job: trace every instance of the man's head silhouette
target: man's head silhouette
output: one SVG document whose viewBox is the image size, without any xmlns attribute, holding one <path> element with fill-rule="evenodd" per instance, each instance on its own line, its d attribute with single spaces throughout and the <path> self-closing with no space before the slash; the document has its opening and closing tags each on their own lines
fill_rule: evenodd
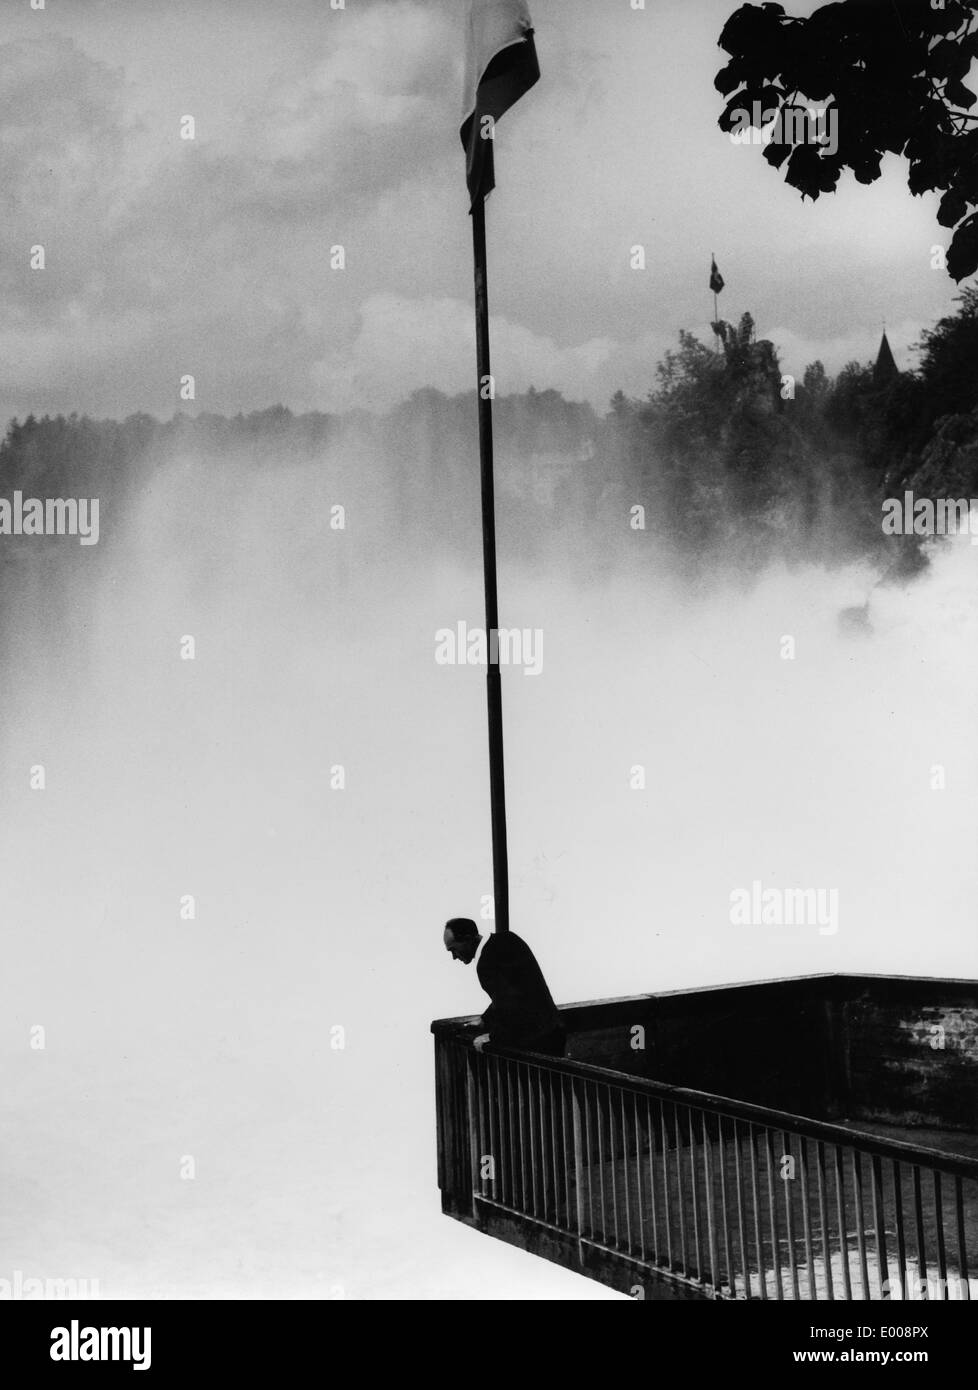
<svg viewBox="0 0 978 1390">
<path fill-rule="evenodd" d="M 455 918 L 450 920 L 445 924 L 443 939 L 446 950 L 456 959 L 466 964 L 471 963 L 477 951 L 481 937 L 475 922 L 470 919 Z"/>
</svg>

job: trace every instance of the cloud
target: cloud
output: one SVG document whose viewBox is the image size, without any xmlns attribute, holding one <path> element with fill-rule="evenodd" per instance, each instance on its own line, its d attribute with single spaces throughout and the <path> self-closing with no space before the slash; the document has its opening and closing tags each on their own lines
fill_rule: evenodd
<svg viewBox="0 0 978 1390">
<path fill-rule="evenodd" d="M 5 114 L 0 135 L 0 180 L 4 193 L 4 216 L 0 230 L 0 279 L 7 307 L 29 311 L 31 321 L 44 323 L 80 295 L 101 261 L 100 250 L 111 237 L 135 179 L 131 146 L 139 127 L 127 117 L 125 74 L 83 54 L 71 40 L 55 37 L 7 43 L 0 48 L 0 100 Z M 30 248 L 44 245 L 48 269 L 32 271 L 29 264 Z"/>
<path fill-rule="evenodd" d="M 876 361 L 884 326 L 861 323 L 845 334 L 821 339 L 806 336 L 786 327 L 776 327 L 762 333 L 775 344 L 785 371 L 800 376 L 806 366 L 817 360 L 821 361 L 830 375 L 836 374 L 851 361 L 863 363 Z M 919 340 L 926 325 L 916 320 L 907 319 L 886 328 L 887 336 L 899 367 L 903 370 L 910 370 L 917 363 L 913 347 Z"/>
<path fill-rule="evenodd" d="M 336 13 L 317 0 L 295 0 L 279 14 L 253 0 L 150 7 L 134 0 L 131 32 L 118 27 L 112 7 L 92 2 L 67 8 L 0 48 L 0 169 L 7 213 L 0 231 L 0 284 L 5 292 L 0 408 L 165 413 L 180 406 L 173 385 L 185 371 L 198 376 L 198 408 L 232 413 L 281 401 L 295 409 L 392 404 L 420 386 L 465 391 L 474 381 L 469 235 L 458 137 L 462 12 L 455 0 L 358 0 Z M 551 386 L 602 408 L 616 388 L 641 397 L 653 382 L 655 363 L 686 326 L 710 342 L 705 281 L 712 246 L 727 278 L 729 314 L 751 308 L 761 334 L 781 344 L 789 372 L 820 356 L 829 370 L 876 353 L 880 314 L 907 326 L 890 332 L 898 361 L 923 324 L 947 310 L 952 286 L 929 266 L 933 211 L 909 200 L 898 169 L 885 188 L 858 189 L 805 208 L 753 151 L 734 151 L 715 128 L 715 17 L 662 0 L 674 22 L 662 29 L 626 7 L 612 16 L 581 0 L 536 0 L 544 78 L 500 131 L 499 188 L 489 213 L 495 367 L 501 392 Z M 328 249 L 338 242 L 347 248 L 347 272 L 331 273 Z M 180 140 L 182 113 L 196 111 L 197 139 Z M 648 272 L 630 270 L 630 247 L 647 247 Z M 44 244 L 48 269 L 29 271 L 29 248 Z"/>
<path fill-rule="evenodd" d="M 476 371 L 473 306 L 470 302 L 444 297 L 411 298 L 383 292 L 369 297 L 361 308 L 357 330 L 349 343 L 333 348 L 313 366 L 313 388 L 320 396 L 323 409 L 341 410 L 360 405 L 382 411 L 424 386 L 433 386 L 449 394 L 474 388 Z M 655 363 L 669 344 L 661 335 L 645 335 L 623 343 L 604 335 L 562 346 L 553 337 L 535 332 L 509 316 L 491 315 L 492 365 L 498 395 L 505 395 L 534 388 L 556 388 L 570 399 L 587 400 L 602 409 L 618 387 L 644 395 L 653 380 Z"/>
</svg>

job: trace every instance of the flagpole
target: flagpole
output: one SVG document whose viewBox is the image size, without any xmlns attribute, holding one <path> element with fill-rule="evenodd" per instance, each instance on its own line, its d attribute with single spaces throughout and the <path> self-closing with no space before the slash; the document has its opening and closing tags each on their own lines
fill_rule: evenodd
<svg viewBox="0 0 978 1390">
<path fill-rule="evenodd" d="M 502 706 L 499 662 L 497 580 L 493 462 L 492 403 L 487 272 L 487 256 L 484 195 L 479 194 L 472 204 L 478 386 L 478 401 L 486 636 L 488 646 L 487 691 L 495 933 L 509 931 L 508 863 L 505 806 Z"/>
</svg>

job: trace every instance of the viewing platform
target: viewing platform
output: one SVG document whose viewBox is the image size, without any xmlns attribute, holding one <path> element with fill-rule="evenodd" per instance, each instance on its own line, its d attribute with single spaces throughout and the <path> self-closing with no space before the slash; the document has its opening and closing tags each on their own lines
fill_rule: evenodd
<svg viewBox="0 0 978 1390">
<path fill-rule="evenodd" d="M 481 1054 L 473 1048 L 477 1017 L 434 1022 L 439 1181 L 445 1214 L 637 1298 L 664 1299 L 880 1300 L 978 1298 L 978 981 L 866 975 L 816 975 L 565 1005 L 560 1012 L 569 1037 L 565 1059 L 489 1046 Z"/>
</svg>

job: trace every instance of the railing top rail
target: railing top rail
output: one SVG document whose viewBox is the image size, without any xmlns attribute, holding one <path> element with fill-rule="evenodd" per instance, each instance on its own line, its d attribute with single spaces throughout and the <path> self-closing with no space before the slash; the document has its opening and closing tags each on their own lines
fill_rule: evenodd
<svg viewBox="0 0 978 1390">
<path fill-rule="evenodd" d="M 932 1169 L 953 1176 L 978 1180 L 978 1158 L 947 1154 L 937 1150 L 879 1137 L 870 1133 L 734 1099 L 636 1076 L 573 1059 L 489 1045 L 484 1054 L 571 1076 L 589 1080 L 648 1096 L 681 1104 L 727 1118 L 737 1118 L 769 1128 Z M 450 1033 L 446 1031 L 438 1035 L 440 1041 L 449 1041 L 471 1051 L 474 1034 Z"/>
</svg>

